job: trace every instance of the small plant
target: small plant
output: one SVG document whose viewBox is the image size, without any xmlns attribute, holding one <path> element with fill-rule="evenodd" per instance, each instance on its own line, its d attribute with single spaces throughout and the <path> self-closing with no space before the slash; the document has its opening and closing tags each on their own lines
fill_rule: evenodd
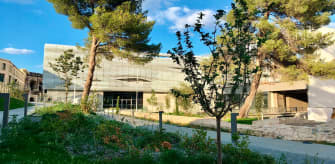
<svg viewBox="0 0 335 164">
<path fill-rule="evenodd" d="M 199 129 L 195 129 L 194 131 L 193 129 L 193 134 L 191 137 L 185 136 L 184 136 L 182 141 L 181 143 L 182 147 L 184 147 L 187 154 L 192 155 L 193 155 L 199 152 L 207 153 L 211 153 L 216 152 L 216 145 L 214 140 L 207 137 L 207 133 L 205 130 Z"/>
<path fill-rule="evenodd" d="M 147 99 L 148 104 L 152 106 L 151 107 L 152 109 L 158 105 L 157 97 L 154 90 L 153 89 L 150 97 L 150 98 Z"/>
<path fill-rule="evenodd" d="M 260 92 L 259 91 L 256 95 L 255 100 L 255 108 L 257 113 L 257 117 L 259 121 L 260 119 L 260 117 L 262 121 L 263 119 L 263 113 L 262 109 L 264 105 L 264 93 Z"/>
<path fill-rule="evenodd" d="M 170 109 L 171 105 L 170 103 L 171 99 L 170 101 L 170 97 L 171 96 L 167 95 L 165 97 L 165 105 L 166 109 Z"/>
<path fill-rule="evenodd" d="M 100 100 L 99 98 L 99 94 L 98 94 L 95 92 L 91 92 L 91 94 L 88 98 L 87 104 L 86 107 L 87 107 L 89 112 L 94 112 L 98 111 L 98 110 L 101 106 L 102 105 Z"/>
</svg>

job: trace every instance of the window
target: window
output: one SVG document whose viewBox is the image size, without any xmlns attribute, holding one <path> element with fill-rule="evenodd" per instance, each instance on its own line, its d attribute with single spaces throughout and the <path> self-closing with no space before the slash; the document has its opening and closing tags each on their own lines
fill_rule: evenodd
<svg viewBox="0 0 335 164">
<path fill-rule="evenodd" d="M 11 82 L 11 76 L 9 74 L 8 84 L 12 83 Z"/>
<path fill-rule="evenodd" d="M 2 70 L 6 70 L 6 63 L 2 63 Z"/>
<path fill-rule="evenodd" d="M 4 79 L 5 75 L 4 74 L 0 74 L 0 82 L 4 82 Z"/>
</svg>

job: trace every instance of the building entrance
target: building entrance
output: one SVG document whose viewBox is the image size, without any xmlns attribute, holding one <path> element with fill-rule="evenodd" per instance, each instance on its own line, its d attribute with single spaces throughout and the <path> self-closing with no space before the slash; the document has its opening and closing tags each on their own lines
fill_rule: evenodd
<svg viewBox="0 0 335 164">
<path fill-rule="evenodd" d="M 117 101 L 119 96 L 119 108 L 122 109 L 136 109 L 136 105 L 137 105 L 137 109 L 142 109 L 143 107 L 143 92 L 137 92 L 137 96 L 136 97 L 136 92 L 104 92 L 103 105 L 104 108 L 116 108 L 117 106 Z"/>
</svg>

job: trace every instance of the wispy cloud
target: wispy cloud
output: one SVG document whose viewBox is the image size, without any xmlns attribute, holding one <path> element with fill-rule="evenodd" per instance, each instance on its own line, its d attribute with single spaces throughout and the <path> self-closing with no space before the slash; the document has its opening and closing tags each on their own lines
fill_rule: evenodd
<svg viewBox="0 0 335 164">
<path fill-rule="evenodd" d="M 333 28 L 335 28 L 335 22 L 331 22 L 328 26 L 328 27 Z"/>
<path fill-rule="evenodd" d="M 25 55 L 34 53 L 34 52 L 33 50 L 25 49 L 19 49 L 8 47 L 10 48 L 4 48 L 0 50 L 0 53 L 3 53 L 17 55 Z"/>
<path fill-rule="evenodd" d="M 36 68 L 43 68 L 43 64 L 38 64 L 40 65 L 35 65 Z"/>
<path fill-rule="evenodd" d="M 215 22 L 215 18 L 213 16 L 215 13 L 215 11 L 209 9 L 199 10 L 195 9 L 191 9 L 187 7 L 179 7 L 173 6 L 175 7 L 170 7 L 164 11 L 162 11 L 156 15 L 148 18 L 162 22 L 169 22 L 173 24 L 168 28 L 173 31 L 182 30 L 183 30 L 185 26 L 185 24 L 194 25 L 201 11 L 204 15 L 205 15 L 202 20 L 202 22 L 205 26 L 209 28 L 213 26 Z"/>
</svg>

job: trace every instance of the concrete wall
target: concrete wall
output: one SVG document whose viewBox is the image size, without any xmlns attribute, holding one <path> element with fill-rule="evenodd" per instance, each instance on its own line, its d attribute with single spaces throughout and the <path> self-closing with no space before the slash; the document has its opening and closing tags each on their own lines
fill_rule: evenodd
<svg viewBox="0 0 335 164">
<path fill-rule="evenodd" d="M 164 93 L 155 93 L 155 95 L 157 98 L 158 105 L 157 106 L 153 106 L 148 103 L 147 99 L 151 99 L 150 98 L 152 94 L 151 92 L 146 92 L 148 93 L 143 93 L 143 105 L 145 109 L 146 110 L 150 112 L 157 112 L 162 109 L 164 112 L 169 113 L 174 113 L 176 110 L 176 101 L 175 97 L 170 94 Z M 179 112 L 182 112 L 196 114 L 202 112 L 201 109 L 200 105 L 191 103 L 193 104 L 186 110 L 185 111 L 181 105 L 179 105 Z M 169 97 L 170 101 L 170 108 L 167 108 L 166 101 L 166 97 Z"/>
<path fill-rule="evenodd" d="M 310 120 L 323 121 L 329 121 L 333 112 L 333 110 L 335 107 L 335 80 L 331 80 L 321 79 L 314 77 L 310 76 L 309 78 L 308 95 L 308 117 Z"/>
<path fill-rule="evenodd" d="M 112 61 L 108 60 L 103 57 L 99 57 L 98 60 L 99 66 L 95 69 L 92 87 L 91 90 L 101 93 L 111 91 L 124 92 L 128 91 L 132 92 L 139 91 L 137 92 L 149 93 L 151 96 L 151 91 L 155 90 L 159 103 L 165 107 L 165 97 L 170 90 L 171 89 L 177 86 L 184 81 L 184 76 L 179 65 L 175 64 L 170 58 L 159 57 L 144 65 L 139 65 L 129 62 L 125 59 L 114 58 Z M 65 50 L 71 49 L 74 51 L 75 55 L 81 57 L 83 61 L 88 55 L 87 50 L 79 49 L 73 46 L 46 44 L 44 50 L 43 79 L 43 88 L 47 90 L 47 96 L 55 100 L 65 100 L 64 83 L 59 77 L 60 75 L 53 71 L 49 64 L 54 62 L 56 58 L 63 54 Z M 84 72 L 80 72 L 77 79 L 73 80 L 73 84 L 70 88 L 69 97 L 72 102 L 73 90 L 76 89 L 78 99 L 80 98 L 79 94 L 83 89 L 87 74 L 87 68 Z M 147 109 L 153 109 L 148 105 L 146 100 L 150 97 L 148 94 L 143 94 L 143 100 L 144 106 L 147 106 Z M 168 112 L 173 112 L 174 100 L 171 95 L 171 109 L 164 109 Z"/>
<path fill-rule="evenodd" d="M 153 89 L 157 92 L 169 92 L 170 89 L 184 81 L 184 75 L 181 71 L 180 67 L 169 58 L 156 58 L 152 61 L 144 65 L 138 65 L 131 63 L 124 59 L 118 59 L 116 58 L 111 61 L 101 57 L 100 68 L 96 66 L 92 88 L 92 90 L 101 91 L 130 91 L 149 92 Z M 51 90 L 64 90 L 63 84 L 64 82 L 60 79 L 58 74 L 52 70 L 48 63 L 54 62 L 56 58 L 60 56 L 66 50 L 73 49 L 76 56 L 80 56 L 83 60 L 87 55 L 87 51 L 72 46 L 56 45 L 46 44 L 44 51 L 44 65 L 43 79 L 44 89 Z M 70 87 L 71 91 L 75 86 L 77 90 L 82 90 L 87 76 L 87 68 L 80 74 L 78 79 L 73 81 L 74 85 Z"/>
</svg>

